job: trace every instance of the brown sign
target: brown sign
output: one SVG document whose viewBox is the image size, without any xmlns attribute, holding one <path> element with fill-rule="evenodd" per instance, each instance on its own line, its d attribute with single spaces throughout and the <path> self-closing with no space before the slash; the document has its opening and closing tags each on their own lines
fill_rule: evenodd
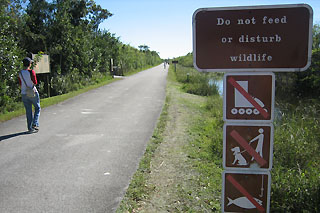
<svg viewBox="0 0 320 213">
<path fill-rule="evenodd" d="M 269 170 L 272 168 L 273 148 L 273 127 L 271 124 L 263 125 L 234 124 L 230 125 L 226 124 L 224 127 L 223 159 L 223 164 L 225 169 L 236 169 L 241 170 L 245 169 L 254 170 Z"/>
<path fill-rule="evenodd" d="M 281 71 L 301 71 L 305 70 L 309 67 L 311 62 L 313 13 L 311 6 L 304 4 L 294 5 L 256 6 L 248 7 L 212 8 L 198 9 L 193 16 L 193 43 L 194 65 L 199 71 L 218 71 L 222 72 L 239 71 L 270 71 L 274 72 Z"/>
<path fill-rule="evenodd" d="M 271 179 L 269 172 L 245 173 L 233 171 L 224 171 L 223 174 L 223 179 L 222 202 L 222 212 L 269 212 L 270 195 L 270 191 Z"/>
<path fill-rule="evenodd" d="M 223 117 L 225 121 L 239 121 L 254 122 L 258 121 L 263 122 L 272 122 L 273 118 L 274 100 L 274 73 L 251 73 L 243 73 L 225 74 L 224 81 L 224 102 Z"/>
</svg>

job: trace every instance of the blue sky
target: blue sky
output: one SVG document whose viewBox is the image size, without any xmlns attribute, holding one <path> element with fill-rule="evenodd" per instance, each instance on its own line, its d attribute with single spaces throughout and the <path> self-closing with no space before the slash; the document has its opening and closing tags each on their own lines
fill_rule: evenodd
<svg viewBox="0 0 320 213">
<path fill-rule="evenodd" d="M 96 0 L 96 3 L 109 10 L 114 15 L 101 23 L 100 28 L 108 30 L 120 38 L 121 42 L 125 43 L 137 48 L 140 45 L 146 44 L 150 49 L 158 52 L 162 58 L 171 58 L 185 55 L 192 51 L 192 15 L 197 8 L 214 7 L 245 6 L 260 5 L 289 4 L 294 4 L 305 3 L 310 5 L 313 9 L 313 13 L 314 24 L 320 24 L 320 0 L 307 0 L 303 1 L 295 0 Z"/>
</svg>

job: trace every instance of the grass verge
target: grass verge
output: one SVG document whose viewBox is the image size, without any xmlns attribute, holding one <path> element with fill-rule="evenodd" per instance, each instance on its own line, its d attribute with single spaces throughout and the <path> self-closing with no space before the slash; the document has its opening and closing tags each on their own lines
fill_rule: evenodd
<svg viewBox="0 0 320 213">
<path fill-rule="evenodd" d="M 46 98 L 41 99 L 41 107 L 44 108 L 49 106 L 54 105 L 81 94 L 100 87 L 115 81 L 120 80 L 118 79 L 114 79 L 106 78 L 106 80 L 102 80 L 102 81 L 96 84 L 87 86 L 87 87 L 74 91 L 62 95 Z M 14 104 L 14 111 L 4 113 L 0 114 L 0 122 L 3 122 L 25 114 L 25 110 L 22 102 L 20 102 Z M 126 73 L 125 72 L 125 76 L 130 76 L 140 72 L 151 68 L 155 66 L 150 65 L 143 68 L 138 69 L 130 71 Z"/>
<path fill-rule="evenodd" d="M 82 89 L 61 95 L 48 98 L 41 99 L 41 107 L 44 108 L 53 105 L 57 104 L 78 95 L 105 85 L 120 79 L 107 79 L 97 84 L 91 85 Z M 25 114 L 25 110 L 23 105 L 22 102 L 17 104 L 17 108 L 15 111 L 2 114 L 0 114 L 0 122 L 3 122 L 11 119 Z"/>
<path fill-rule="evenodd" d="M 140 161 L 138 169 L 134 175 L 128 188 L 125 196 L 121 203 L 119 208 L 118 208 L 117 212 L 132 212 L 136 209 L 138 209 L 138 202 L 147 198 L 149 193 L 154 189 L 147 185 L 148 174 L 151 172 L 150 164 L 155 152 L 160 144 L 163 140 L 163 134 L 165 130 L 168 119 L 168 107 L 170 103 L 170 98 L 168 95 L 167 97 L 155 130 L 154 131 L 153 135 L 148 144 L 144 155 Z"/>
<path fill-rule="evenodd" d="M 146 152 L 142 158 L 138 169 L 132 179 L 126 194 L 117 211 L 118 212 L 205 212 L 220 211 L 221 175 L 222 170 L 221 166 L 222 158 L 222 99 L 218 96 L 214 96 L 210 98 L 189 94 L 183 91 L 183 84 L 177 82 L 176 77 L 171 67 L 168 77 L 166 102 L 156 128 L 152 137 L 147 146 Z"/>
<path fill-rule="evenodd" d="M 138 73 L 142 71 L 147 70 L 151 68 L 160 65 L 158 64 L 156 65 L 150 65 L 146 66 L 143 68 L 138 69 L 130 71 L 126 73 L 124 73 L 124 76 L 130 76 Z"/>
<path fill-rule="evenodd" d="M 138 174 L 133 177 L 132 182 L 118 212 L 220 212 L 221 183 L 223 139 L 222 98 L 218 96 L 202 97 L 185 93 L 185 86 L 186 82 L 178 83 L 176 76 L 171 69 L 168 76 L 167 94 L 170 100 L 166 102 L 166 117 L 165 128 L 162 123 L 161 131 L 155 130 L 158 139 L 155 147 L 150 141 L 153 147 L 150 155 L 148 147 L 146 154 L 148 164 L 141 164 Z M 305 100 L 294 103 L 280 102 L 276 105 L 278 110 L 274 125 L 274 155 L 272 175 L 270 212 L 319 212 L 320 202 L 320 157 L 319 153 L 320 147 L 320 124 L 320 104 L 318 100 Z"/>
<path fill-rule="evenodd" d="M 274 125 L 275 129 L 274 138 L 274 151 L 273 168 L 271 171 L 272 178 L 271 199 L 271 211 L 276 212 L 320 212 L 320 142 L 320 102 L 317 100 L 304 100 L 291 104 L 284 102 L 278 102 L 279 114 L 275 120 Z"/>
<path fill-rule="evenodd" d="M 47 98 L 45 98 L 41 99 L 41 107 L 44 108 L 49 106 L 54 105 L 81 94 L 86 92 L 100 87 L 120 79 L 109 79 L 107 78 L 106 80 L 102 80 L 102 81 L 96 84 L 88 86 L 84 88 L 61 95 Z M 11 119 L 25 114 L 25 110 L 22 102 L 20 102 L 15 104 L 15 110 L 13 111 L 0 114 L 0 122 L 2 122 L 7 121 Z M 127 73 L 125 73 L 125 76 L 130 76 L 142 71 L 152 68 L 153 66 L 150 65 L 140 69 L 133 70 Z"/>
</svg>

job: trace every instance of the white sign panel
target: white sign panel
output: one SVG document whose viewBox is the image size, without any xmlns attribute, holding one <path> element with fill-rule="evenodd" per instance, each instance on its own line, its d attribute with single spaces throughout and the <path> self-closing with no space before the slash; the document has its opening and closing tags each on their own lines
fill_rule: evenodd
<svg viewBox="0 0 320 213">
<path fill-rule="evenodd" d="M 35 67 L 34 66 L 34 70 L 37 74 L 42 73 L 50 73 L 50 64 L 49 55 L 41 55 L 40 61 L 38 62 L 37 63 Z M 35 60 L 36 54 L 32 54 L 32 59 Z"/>
</svg>

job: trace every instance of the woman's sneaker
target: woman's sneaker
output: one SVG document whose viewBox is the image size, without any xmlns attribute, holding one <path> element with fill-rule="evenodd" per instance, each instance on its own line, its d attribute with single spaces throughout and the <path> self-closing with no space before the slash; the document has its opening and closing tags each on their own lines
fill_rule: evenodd
<svg viewBox="0 0 320 213">
<path fill-rule="evenodd" d="M 37 131 L 39 131 L 39 126 L 33 125 L 32 128 Z"/>
<path fill-rule="evenodd" d="M 28 134 L 36 133 L 40 130 L 33 129 L 30 129 L 28 132 Z"/>
</svg>

